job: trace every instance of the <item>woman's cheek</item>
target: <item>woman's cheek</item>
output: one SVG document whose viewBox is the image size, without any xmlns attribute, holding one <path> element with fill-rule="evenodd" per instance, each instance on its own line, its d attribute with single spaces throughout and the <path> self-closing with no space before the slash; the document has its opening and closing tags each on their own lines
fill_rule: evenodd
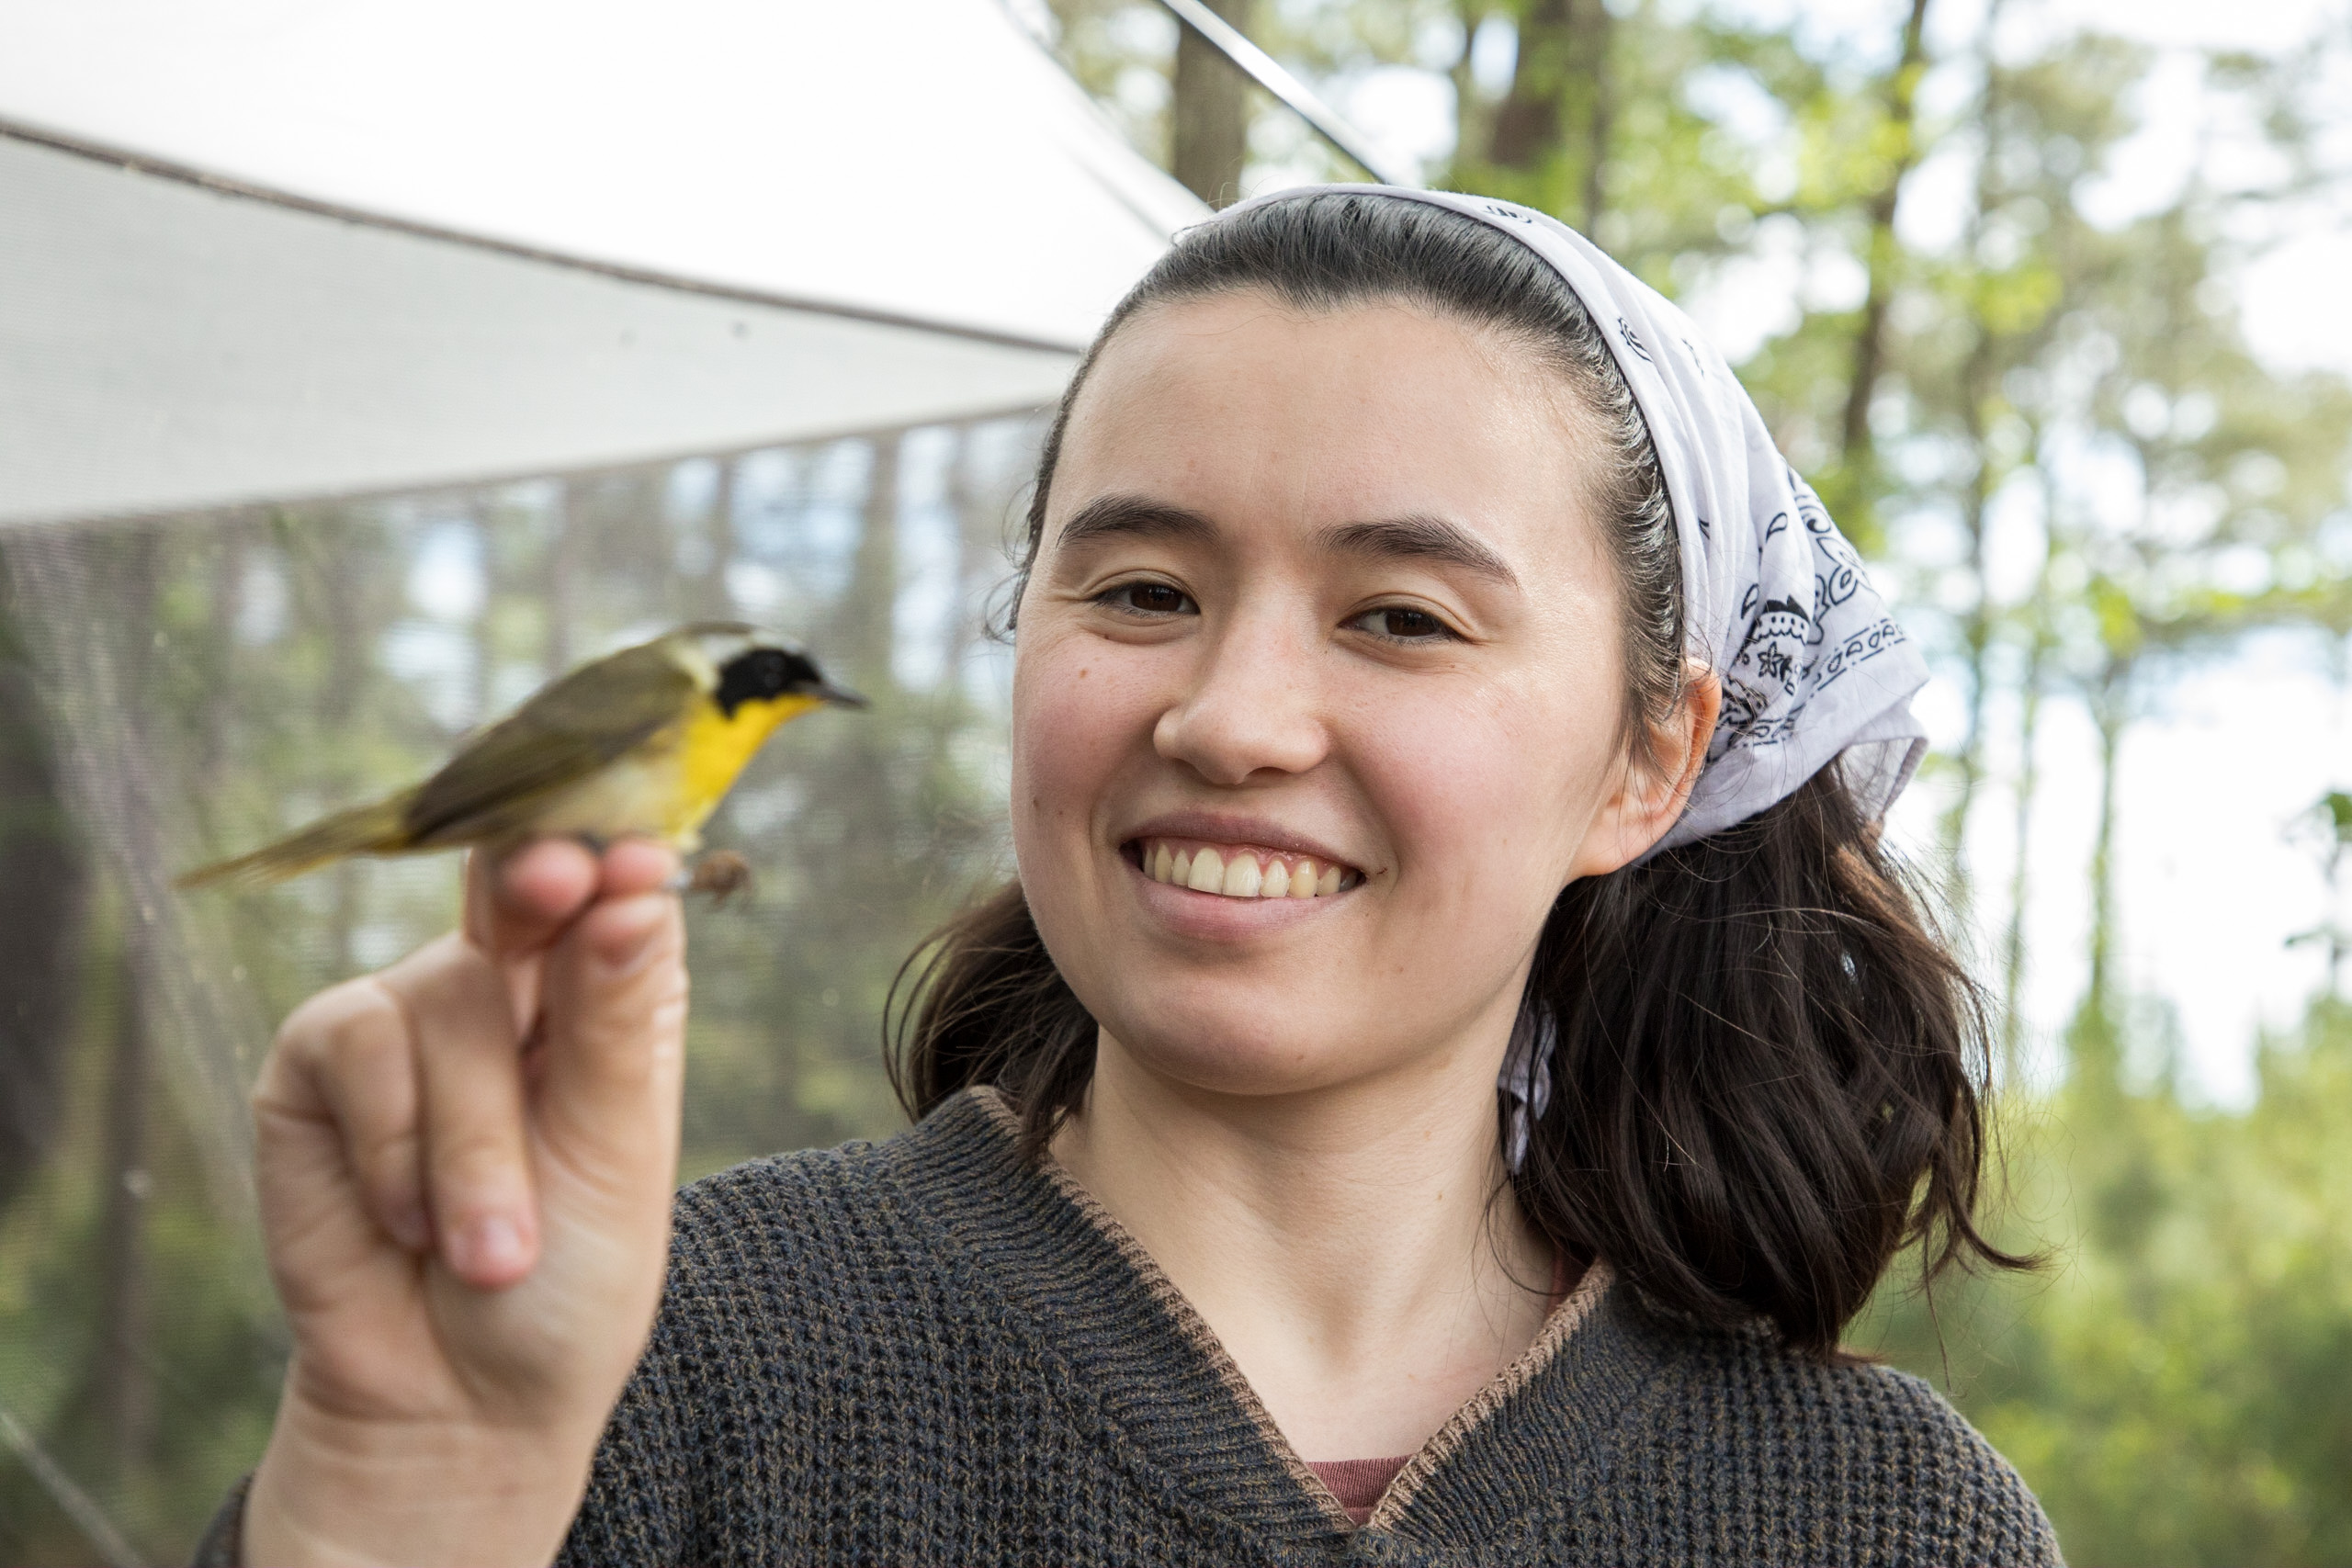
<svg viewBox="0 0 2352 1568">
<path fill-rule="evenodd" d="M 1016 852 L 1026 864 L 1034 849 L 1058 860 L 1085 852 L 1084 835 L 1107 802 L 1105 795 L 1138 740 L 1148 746 L 1151 716 L 1144 712 L 1134 666 L 1138 649 L 1064 630 L 1041 636 L 1019 649 L 1015 667 L 1012 773 Z M 1067 840 L 1057 847 L 1030 840 L 1034 834 Z"/>
<path fill-rule="evenodd" d="M 1540 695 L 1490 692 L 1465 698 L 1460 692 L 1436 701 L 1402 701 L 1390 704 L 1373 744 L 1358 751 L 1370 763 L 1370 791 L 1397 845 L 1401 870 L 1433 905 L 1512 921 L 1526 908 L 1546 909 L 1558 891 L 1595 794 L 1574 734 L 1565 732 Z"/>
</svg>

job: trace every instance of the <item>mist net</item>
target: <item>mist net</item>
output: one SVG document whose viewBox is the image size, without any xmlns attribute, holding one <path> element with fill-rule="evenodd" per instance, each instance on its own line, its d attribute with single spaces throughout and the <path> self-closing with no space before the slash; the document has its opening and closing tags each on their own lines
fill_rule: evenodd
<svg viewBox="0 0 2352 1568">
<path fill-rule="evenodd" d="M 752 863 L 750 901 L 689 910 L 695 967 L 684 1177 L 772 1151 L 884 1133 L 899 1122 L 877 1049 L 882 1002 L 895 970 L 921 935 L 1009 864 L 1001 836 L 1007 651 L 983 626 L 1038 434 L 1030 417 L 921 428 L 487 489 L 0 533 L 0 1561 L 181 1559 L 224 1489 L 262 1448 L 288 1344 L 257 1247 L 245 1096 L 277 1020 L 318 987 L 389 962 L 449 925 L 457 908 L 457 856 L 347 863 L 266 890 L 175 892 L 175 874 L 424 775 L 469 730 L 582 659 L 695 618 L 746 618 L 808 642 L 829 672 L 876 699 L 871 712 L 820 714 L 785 729 L 754 763 L 706 833 Z"/>
</svg>

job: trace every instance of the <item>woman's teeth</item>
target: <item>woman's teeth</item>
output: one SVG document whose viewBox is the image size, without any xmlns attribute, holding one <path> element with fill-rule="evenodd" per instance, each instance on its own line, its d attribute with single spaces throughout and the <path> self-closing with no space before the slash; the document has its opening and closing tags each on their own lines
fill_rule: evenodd
<svg viewBox="0 0 2352 1568">
<path fill-rule="evenodd" d="M 1141 868 L 1155 881 L 1187 887 L 1194 891 L 1238 898 L 1309 898 L 1335 894 L 1361 880 L 1359 873 L 1299 855 L 1268 853 L 1242 848 L 1146 840 L 1139 847 Z"/>
</svg>

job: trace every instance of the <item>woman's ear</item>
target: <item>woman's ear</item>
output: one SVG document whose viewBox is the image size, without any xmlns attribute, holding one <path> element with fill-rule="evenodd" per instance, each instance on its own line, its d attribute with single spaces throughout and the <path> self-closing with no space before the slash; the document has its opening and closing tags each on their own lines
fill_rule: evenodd
<svg viewBox="0 0 2352 1568">
<path fill-rule="evenodd" d="M 1721 710 L 1723 686 L 1713 669 L 1693 659 L 1687 662 L 1682 695 L 1675 708 L 1650 730 L 1645 746 L 1636 747 L 1625 761 L 1614 793 L 1597 812 L 1571 870 L 1573 878 L 1606 874 L 1638 858 L 1667 833 L 1682 814 L 1704 764 Z"/>
</svg>

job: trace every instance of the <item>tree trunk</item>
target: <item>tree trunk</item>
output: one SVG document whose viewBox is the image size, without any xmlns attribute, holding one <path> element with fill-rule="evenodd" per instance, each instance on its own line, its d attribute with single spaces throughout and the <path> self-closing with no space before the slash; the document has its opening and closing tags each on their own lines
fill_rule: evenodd
<svg viewBox="0 0 2352 1568">
<path fill-rule="evenodd" d="M 1852 513 L 1856 525 L 1864 523 L 1875 479 L 1875 454 L 1869 416 L 1885 358 L 1886 320 L 1898 282 L 1896 264 L 1898 249 L 1894 225 L 1902 184 L 1920 159 L 1916 128 L 1916 90 L 1925 69 L 1924 23 L 1929 0 L 1912 0 L 1898 62 L 1887 85 L 1885 112 L 1895 152 L 1885 178 L 1868 202 L 1867 262 L 1869 288 L 1856 336 L 1848 397 L 1843 415 L 1839 465 L 1841 482 L 1834 511 Z"/>
<path fill-rule="evenodd" d="M 215 665 L 201 722 L 191 784 L 200 800 L 218 799 L 234 758 L 236 681 L 240 623 L 244 605 L 244 584 L 250 555 L 249 531 L 243 517 L 222 523 L 218 529 L 209 607 L 211 646 L 204 655 Z"/>
<path fill-rule="evenodd" d="M 1248 78 L 1219 51 L 1188 27 L 1180 26 L 1172 79 L 1170 168 L 1175 178 L 1210 206 L 1222 208 L 1237 199 L 1247 152 L 1249 121 Z M 1206 0 L 1210 9 L 1247 35 L 1255 0 Z"/>
<path fill-rule="evenodd" d="M 2021 681 L 2020 766 L 2014 804 L 2015 855 L 2009 890 L 2009 914 L 2004 939 L 2000 1043 L 2004 1083 L 2014 1089 L 2019 1081 L 2023 1044 L 2022 992 L 2026 965 L 2025 932 L 2030 884 L 2030 841 L 2031 812 L 2039 786 L 2038 728 L 2045 665 L 2052 643 L 2045 626 L 2037 621 Z"/>
<path fill-rule="evenodd" d="M 1976 596 L 1961 626 L 1970 678 L 1966 728 L 1958 756 L 1959 788 L 1944 826 L 1946 861 L 1954 914 L 1964 917 L 1974 897 L 1966 854 L 1968 819 L 1983 773 L 1984 727 L 1993 615 L 1985 569 L 1986 528 L 1991 497 L 1996 485 L 1986 421 L 1996 382 L 1999 341 L 1979 308 L 1973 317 L 1973 341 L 1961 378 L 1963 425 L 1974 461 L 1962 515 L 1968 537 L 1968 565 Z M 1982 45 L 1983 86 L 1977 118 L 1990 131 L 1999 109 L 2001 70 L 1993 50 L 1992 28 L 1999 15 L 2000 0 L 1990 0 Z M 1973 256 L 1999 193 L 1996 160 L 1989 152 L 1979 161 L 1966 254 Z M 1924 10 L 1915 10 L 1915 17 L 1923 23 Z"/>
<path fill-rule="evenodd" d="M 2114 863 L 2120 746 L 2126 725 L 2132 670 L 2130 660 L 2110 657 L 2092 694 L 2093 716 L 2099 734 L 2100 784 L 2098 822 L 2090 874 L 2093 897 L 2089 945 L 2089 975 L 2085 999 L 2073 1033 L 2074 1071 L 2078 1080 L 2098 1089 L 2120 1086 L 2120 1032 L 2115 976 L 2117 937 Z"/>
<path fill-rule="evenodd" d="M 326 785 L 337 806 L 356 805 L 368 780 L 356 762 L 354 726 L 362 711 L 369 672 L 366 641 L 356 629 L 368 624 L 366 590 L 356 574 L 367 564 L 353 537 L 354 519 L 347 514 L 305 520 L 314 526 L 324 525 L 334 540 L 322 558 L 323 586 L 330 609 L 329 673 L 321 695 L 320 729 L 329 739 L 335 764 Z M 333 891 L 326 933 L 339 977 L 356 969 L 356 937 L 361 915 L 362 871 L 346 858 L 332 867 Z M 477 689 L 485 679 L 477 668 Z"/>
<path fill-rule="evenodd" d="M 546 622 L 542 659 L 546 678 L 551 680 L 568 670 L 572 660 L 572 625 L 576 612 L 576 560 L 582 480 L 560 480 L 548 522 L 549 536 L 544 552 L 541 593 Z"/>
<path fill-rule="evenodd" d="M 134 892 L 119 904 L 119 941 L 116 962 L 113 1045 L 106 1081 L 100 1235 L 97 1241 L 98 1298 L 81 1411 L 98 1472 L 119 1483 L 137 1469 L 153 1449 L 155 1409 L 146 1347 L 151 1311 L 146 1249 L 148 1110 L 153 1070 L 153 1025 L 159 1005 L 167 1005 L 166 955 L 159 911 Z M 155 654 L 153 634 L 164 568 L 162 538 L 153 526 L 128 531 L 116 542 L 121 569 L 110 606 L 116 612 L 123 687 L 134 703 L 147 698 Z M 161 839 L 148 818 L 149 844 Z"/>
<path fill-rule="evenodd" d="M 2332 794 L 2322 802 L 2332 837 L 2324 869 L 2326 900 L 2324 929 L 2326 933 L 2327 961 L 2326 998 L 2330 1003 L 2340 1004 L 2343 999 L 2342 977 L 2346 956 L 2352 955 L 2352 933 L 2347 933 L 2344 919 L 2343 877 L 2346 851 L 2352 848 L 2344 819 L 2334 807 L 2337 797 Z M 2352 687 L 2352 643 L 2346 633 L 2330 626 L 2330 680 L 2334 697 L 2330 728 L 2339 736 L 2346 732 L 2347 687 Z"/>
<path fill-rule="evenodd" d="M 1573 69 L 1573 0 L 1533 0 L 1521 7 L 1517 22 L 1517 46 L 1510 87 L 1493 117 L 1487 145 L 1487 160 L 1498 168 L 1527 173 L 1559 152 L 1562 142 L 1563 84 Z"/>
<path fill-rule="evenodd" d="M 253 1223 L 251 1124 L 236 1043 L 267 1037 L 245 990 L 220 983 L 228 965 L 212 958 L 211 927 L 184 924 L 169 880 L 178 838 L 166 835 L 164 803 L 186 793 L 186 755 L 161 750 L 151 721 L 159 537 L 151 526 L 69 535 L 25 528 L 11 537 L 5 562 L 15 604 L 40 607 L 22 624 L 44 680 L 56 694 L 48 728 L 63 798 L 72 801 L 76 820 L 93 824 L 88 851 L 119 889 L 125 947 L 137 987 L 123 1001 L 141 1010 L 154 1059 L 181 1104 L 180 1123 L 195 1144 L 218 1218 L 233 1226 Z"/>
<path fill-rule="evenodd" d="M 964 676 L 976 641 L 988 632 L 985 618 L 968 609 L 1002 572 L 1003 556 L 985 542 L 981 526 L 982 502 L 974 473 L 974 425 L 967 423 L 956 428 L 956 455 L 948 468 L 948 498 L 956 521 L 959 544 L 956 611 L 946 665 L 948 684 L 960 694 L 964 689 Z"/>
<path fill-rule="evenodd" d="M 1459 188 L 1468 188 L 1464 180 L 1469 164 L 1468 149 L 1491 145 L 1493 111 L 1483 99 L 1473 68 L 1474 41 L 1489 10 L 1487 0 L 1453 0 L 1453 11 L 1460 28 L 1461 50 L 1446 73 L 1454 90 L 1456 146 L 1453 168 L 1447 171 L 1445 183 Z"/>
<path fill-rule="evenodd" d="M 481 595 L 471 630 L 472 665 L 471 713 L 469 728 L 487 722 L 493 715 L 497 658 L 495 631 L 501 588 L 499 560 L 483 497 L 478 493 L 469 497 L 463 513 L 480 559 Z"/>
<path fill-rule="evenodd" d="M 1483 167 L 1466 170 L 1463 183 L 1560 215 L 1589 232 L 1604 209 L 1608 145 L 1611 123 L 1608 61 L 1613 20 L 1604 0 L 1528 0 L 1518 15 L 1518 50 L 1510 90 L 1493 113 Z"/>
<path fill-rule="evenodd" d="M 1582 209 L 1578 226 L 1589 234 L 1597 229 L 1603 213 L 1606 192 L 1607 155 L 1613 115 L 1608 63 L 1614 17 L 1604 0 L 1587 0 L 1578 9 L 1574 24 L 1578 43 L 1577 57 L 1582 63 L 1584 138 Z"/>
<path fill-rule="evenodd" d="M 0 1212 L 41 1162 L 56 1134 L 62 1069 L 77 1008 L 89 873 L 69 811 L 13 604 L 0 625 L 0 885 L 11 891 L 0 908 L 0 947 L 10 958 L 0 969 Z"/>
<path fill-rule="evenodd" d="M 901 436 L 895 431 L 873 438 L 873 458 L 859 543 L 853 565 L 852 579 L 842 604 L 844 620 L 835 639 L 857 688 L 872 694 L 891 683 L 891 658 L 898 580 L 897 540 Z"/>
<path fill-rule="evenodd" d="M 101 1239 L 99 1319 L 91 1368 L 91 1403 L 102 1463 L 118 1478 L 137 1469 L 153 1449 L 156 1410 L 147 1349 L 152 1312 L 145 1236 L 152 1179 L 146 1168 L 149 1093 L 152 1077 L 152 1049 L 141 1003 L 143 967 L 135 960 L 135 939 L 127 942 L 119 965 L 115 1045 L 107 1087 L 104 1215 Z"/>
<path fill-rule="evenodd" d="M 707 618 L 724 620 L 735 619 L 735 610 L 727 577 L 737 553 L 734 525 L 739 457 L 717 459 L 715 488 L 707 522 L 707 563 L 699 590 L 697 614 Z"/>
<path fill-rule="evenodd" d="M 1968 674 L 1968 694 L 1964 733 L 1956 756 L 1957 789 L 1942 827 L 1950 897 L 1955 915 L 1963 918 L 1973 899 L 1965 852 L 1968 819 L 1983 773 L 1983 736 L 1993 617 L 1985 570 L 1986 526 L 1994 477 L 1984 412 L 1990 398 L 1995 347 L 1991 333 L 1979 322 L 1975 343 L 1962 375 L 1963 421 L 1975 464 L 1964 502 L 1963 523 L 1968 537 L 1967 565 L 1976 594 L 1961 627 Z"/>
</svg>

